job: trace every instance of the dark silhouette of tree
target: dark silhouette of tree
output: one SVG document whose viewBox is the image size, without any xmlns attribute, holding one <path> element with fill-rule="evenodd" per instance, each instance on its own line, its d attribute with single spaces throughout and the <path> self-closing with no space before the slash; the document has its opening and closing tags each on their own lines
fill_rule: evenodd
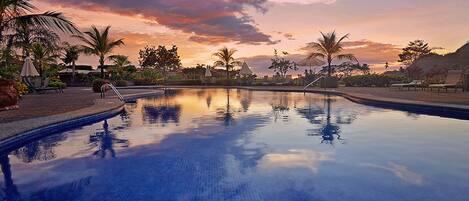
<svg viewBox="0 0 469 201">
<path fill-rule="evenodd" d="M 428 43 L 427 43 L 423 40 L 415 40 L 415 41 L 408 42 L 410 43 L 406 47 L 402 49 L 402 53 L 398 54 L 399 58 L 398 62 L 400 62 L 407 66 L 407 67 L 413 64 L 415 61 L 424 56 L 432 55 L 432 51 L 436 48 L 431 48 Z"/>
<path fill-rule="evenodd" d="M 168 72 L 173 71 L 181 68 L 181 63 L 180 58 L 178 54 L 178 50 L 177 46 L 173 45 L 172 48 L 168 49 L 164 46 L 158 46 L 158 48 L 153 46 L 151 47 L 147 46 L 139 51 L 139 62 L 141 67 L 146 68 L 153 68 L 159 70 L 163 75 L 165 80 Z"/>
<path fill-rule="evenodd" d="M 215 56 L 217 60 L 214 63 L 214 67 L 221 66 L 219 67 L 224 67 L 226 71 L 226 79 L 229 80 L 230 78 L 230 74 L 229 72 L 236 66 L 241 65 L 241 62 L 236 60 L 234 57 L 234 54 L 238 51 L 235 49 L 229 49 L 226 47 L 219 49 L 218 52 L 214 53 L 213 56 Z"/>
<path fill-rule="evenodd" d="M 358 62 L 357 58 L 352 54 L 339 54 L 343 51 L 342 41 L 347 38 L 348 38 L 349 34 L 347 34 L 339 38 L 337 36 L 335 31 L 325 34 L 321 31 L 322 38 L 318 38 L 317 42 L 312 42 L 307 45 L 315 51 L 309 54 L 308 58 L 317 58 L 326 60 L 327 64 L 327 71 L 328 71 L 327 75 L 330 77 L 332 74 L 332 63 L 334 59 L 343 60 L 348 60 Z"/>
<path fill-rule="evenodd" d="M 279 75 L 283 78 L 285 78 L 288 71 L 291 70 L 298 70 L 297 64 L 296 63 L 285 58 L 279 56 L 277 51 L 275 48 L 274 53 L 274 58 L 271 59 L 271 65 L 267 68 L 269 69 L 273 69 L 275 73 Z M 282 52 L 283 55 L 286 56 L 288 55 L 288 52 Z"/>
<path fill-rule="evenodd" d="M 124 45 L 123 39 L 113 40 L 109 37 L 109 31 L 111 27 L 107 26 L 104 30 L 100 31 L 94 26 L 92 26 L 90 31 L 84 32 L 84 35 L 75 35 L 75 37 L 79 39 L 85 44 L 80 47 L 85 54 L 99 56 L 99 63 L 101 70 L 101 77 L 104 78 L 104 67 L 105 61 L 108 55 L 116 48 Z"/>
</svg>

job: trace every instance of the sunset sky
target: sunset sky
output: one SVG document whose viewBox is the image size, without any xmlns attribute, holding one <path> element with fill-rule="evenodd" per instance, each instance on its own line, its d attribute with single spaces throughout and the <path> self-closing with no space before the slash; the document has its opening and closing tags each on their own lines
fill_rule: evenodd
<svg viewBox="0 0 469 201">
<path fill-rule="evenodd" d="M 434 47 L 442 47 L 441 53 L 454 51 L 469 40 L 469 11 L 469 0 L 409 0 L 405 1 L 391 0 L 133 0 L 37 0 L 33 2 L 40 11 L 54 10 L 62 12 L 82 30 L 87 30 L 92 24 L 101 27 L 111 25 L 113 38 L 123 38 L 127 46 L 117 49 L 114 53 L 127 55 L 137 65 L 138 50 L 147 45 L 178 45 L 183 66 L 190 67 L 198 63 L 205 64 L 213 64 L 212 53 L 224 46 L 238 49 L 236 57 L 247 62 L 257 74 L 263 75 L 272 72 L 267 69 L 274 49 L 290 52 L 293 60 L 299 60 L 305 57 L 306 52 L 305 47 L 308 42 L 315 41 L 320 35 L 320 31 L 327 32 L 335 30 L 340 34 L 350 33 L 350 37 L 345 44 L 347 52 L 354 53 L 362 63 L 371 64 L 375 71 L 380 72 L 385 62 L 398 66 L 396 62 L 399 50 L 411 40 L 424 39 Z M 96 65 L 97 61 L 96 57 L 80 57 L 79 63 Z"/>
</svg>

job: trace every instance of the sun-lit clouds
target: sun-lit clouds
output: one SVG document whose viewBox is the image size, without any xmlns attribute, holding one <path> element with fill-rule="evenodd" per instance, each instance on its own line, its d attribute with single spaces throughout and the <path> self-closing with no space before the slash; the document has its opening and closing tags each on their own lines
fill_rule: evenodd
<svg viewBox="0 0 469 201">
<path fill-rule="evenodd" d="M 366 40 L 360 40 L 358 41 L 347 41 L 343 43 L 344 49 L 343 53 L 350 53 L 355 55 L 361 63 L 366 63 L 370 65 L 375 71 L 379 72 L 384 71 L 384 66 L 387 61 L 391 67 L 390 71 L 399 65 L 397 65 L 398 56 L 400 49 L 397 45 L 382 43 Z M 244 57 L 240 58 L 248 63 L 255 73 L 262 75 L 271 74 L 272 70 L 268 69 L 271 63 L 271 58 L 273 58 L 273 49 L 272 51 L 272 55 L 258 55 L 250 57 Z M 300 52 L 287 55 L 286 58 L 295 62 L 299 62 L 307 58 L 308 53 L 312 51 L 309 47 L 300 48 Z M 300 67 L 299 71 L 293 71 L 288 74 L 295 75 L 299 73 L 303 73 L 305 69 L 309 69 L 309 65 L 304 67 Z"/>
<path fill-rule="evenodd" d="M 45 0 L 50 3 L 63 6 L 108 13 L 113 13 L 153 21 L 174 30 L 178 30 L 187 33 L 197 35 L 189 39 L 199 42 L 210 43 L 229 42 L 233 41 L 238 43 L 255 44 L 272 43 L 271 36 L 263 33 L 253 24 L 254 22 L 250 16 L 245 11 L 246 7 L 251 7 L 261 12 L 265 12 L 264 4 L 266 0 L 210 0 L 198 1 L 195 3 L 191 0 L 143 0 L 139 1 L 117 0 L 110 1 L 88 0 Z M 216 39 L 215 41 L 211 37 Z"/>
<path fill-rule="evenodd" d="M 182 59 L 181 61 L 184 66 L 191 66 L 197 63 L 204 63 L 210 58 L 208 53 L 207 47 L 198 43 L 187 40 L 191 36 L 183 33 L 179 34 L 171 33 L 173 34 L 159 33 L 146 33 L 124 32 L 117 30 L 111 30 L 111 35 L 113 39 L 118 39 L 123 38 L 125 45 L 114 50 L 112 54 L 120 54 L 129 56 L 129 59 L 133 64 L 138 65 L 139 50 L 144 48 L 146 46 L 154 46 L 163 45 L 169 47 L 175 44 L 178 48 L 178 52 Z M 96 66 L 98 63 L 98 59 L 92 56 L 80 55 L 80 64 L 87 64 Z M 68 37 L 63 39 L 74 44 L 79 42 L 73 38 Z"/>
</svg>

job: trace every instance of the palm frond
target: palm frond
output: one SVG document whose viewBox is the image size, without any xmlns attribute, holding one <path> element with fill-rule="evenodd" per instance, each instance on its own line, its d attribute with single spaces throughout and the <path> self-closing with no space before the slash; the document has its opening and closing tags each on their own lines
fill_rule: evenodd
<svg viewBox="0 0 469 201">
<path fill-rule="evenodd" d="M 41 14 L 32 14 L 22 15 L 12 18 L 7 22 L 12 23 L 16 23 L 42 27 L 49 29 L 57 29 L 64 32 L 74 34 L 79 34 L 80 32 L 75 26 L 72 22 L 67 19 L 60 12 L 48 11 Z"/>
<path fill-rule="evenodd" d="M 334 57 L 340 60 L 348 60 L 356 62 L 358 62 L 358 59 L 352 54 L 339 54 L 341 55 L 336 55 L 338 56 Z"/>
</svg>

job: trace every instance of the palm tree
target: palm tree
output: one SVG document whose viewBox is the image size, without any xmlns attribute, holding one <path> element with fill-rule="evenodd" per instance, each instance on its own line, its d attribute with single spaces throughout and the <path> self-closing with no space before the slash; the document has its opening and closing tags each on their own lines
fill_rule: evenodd
<svg viewBox="0 0 469 201">
<path fill-rule="evenodd" d="M 40 43 L 33 43 L 31 47 L 31 51 L 36 67 L 38 67 L 40 76 L 41 78 L 41 85 L 42 83 L 44 72 L 44 68 L 48 66 L 51 63 L 55 63 L 59 56 L 55 51 L 54 49 L 48 48 L 44 45 Z"/>
<path fill-rule="evenodd" d="M 58 41 L 60 41 L 60 37 L 55 33 L 45 28 L 41 27 L 35 27 L 23 23 L 19 23 L 12 34 L 7 36 L 13 46 L 22 50 L 23 57 L 26 57 L 30 55 L 31 48 L 34 43 L 40 43 L 50 49 L 55 49 L 58 45 Z"/>
<path fill-rule="evenodd" d="M 62 60 L 66 65 L 71 64 L 72 64 L 72 83 L 73 83 L 75 79 L 76 63 L 74 63 L 78 60 L 80 52 L 79 46 L 75 45 L 72 45 L 66 42 L 64 43 L 63 52 L 63 57 L 61 58 Z"/>
<path fill-rule="evenodd" d="M 313 42 L 309 43 L 310 47 L 316 51 L 309 54 L 308 59 L 315 58 L 326 59 L 328 65 L 327 67 L 328 77 L 331 77 L 332 71 L 332 61 L 335 59 L 343 60 L 358 61 L 353 54 L 339 54 L 343 50 L 342 41 L 347 38 L 348 38 L 349 34 L 347 34 L 339 38 L 337 36 L 335 31 L 325 34 L 321 31 L 322 38 L 319 38 L 317 42 Z"/>
<path fill-rule="evenodd" d="M 214 53 L 213 56 L 217 57 L 217 61 L 215 61 L 214 66 L 221 66 L 225 67 L 226 71 L 227 80 L 229 80 L 230 79 L 229 72 L 234 66 L 242 64 L 241 63 L 241 62 L 234 59 L 233 55 L 235 54 L 237 50 L 235 49 L 229 49 L 225 47 L 220 49 L 219 48 L 218 52 Z"/>
<path fill-rule="evenodd" d="M 94 26 L 92 26 L 90 31 L 84 32 L 86 36 L 80 35 L 74 35 L 86 44 L 81 46 L 84 53 L 91 55 L 95 55 L 99 57 L 99 63 L 101 70 L 101 77 L 104 78 L 104 65 L 107 55 L 111 53 L 114 48 L 124 45 L 123 39 L 113 40 L 109 38 L 109 34 L 110 26 L 105 27 L 105 29 L 101 32 Z"/>
<path fill-rule="evenodd" d="M 5 42 L 4 34 L 5 32 L 14 30 L 20 24 L 24 24 L 29 26 L 40 27 L 50 30 L 51 29 L 57 29 L 66 32 L 74 34 L 80 33 L 77 29 L 72 22 L 63 17 L 62 13 L 49 11 L 43 13 L 37 14 L 30 13 L 37 9 L 32 5 L 31 0 L 0 0 L 0 43 Z"/>
<path fill-rule="evenodd" d="M 131 63 L 128 58 L 128 56 L 122 55 L 113 55 L 109 57 L 109 61 L 110 59 L 112 61 L 114 65 L 112 69 L 114 71 L 115 71 L 118 76 L 122 76 L 124 71 L 124 68 L 129 65 L 131 64 Z"/>
<path fill-rule="evenodd" d="M 128 56 L 122 55 L 113 55 L 109 57 L 109 61 L 110 59 L 114 64 L 116 67 L 120 68 L 124 68 L 126 66 L 130 65 L 131 63 L 128 58 Z"/>
</svg>

